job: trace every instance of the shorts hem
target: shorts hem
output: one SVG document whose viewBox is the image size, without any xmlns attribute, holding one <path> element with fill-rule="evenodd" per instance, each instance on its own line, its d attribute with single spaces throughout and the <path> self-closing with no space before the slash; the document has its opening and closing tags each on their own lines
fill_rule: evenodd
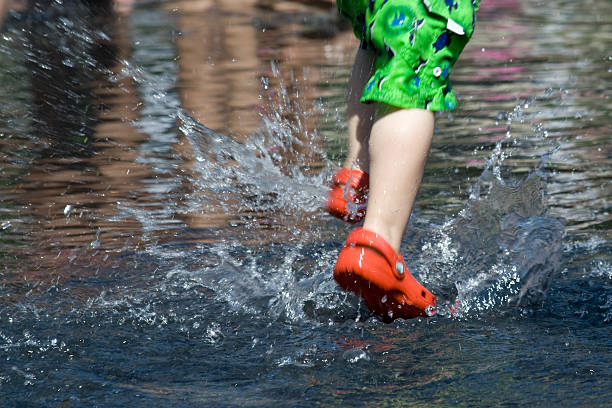
<svg viewBox="0 0 612 408">
<path fill-rule="evenodd" d="M 425 98 L 419 95 L 415 96 L 408 95 L 397 92 L 386 92 L 386 95 L 377 94 L 363 95 L 360 100 L 363 103 L 369 103 L 376 102 L 383 103 L 400 108 L 409 109 L 425 109 L 431 111 L 449 111 L 455 109 L 457 105 L 456 97 L 453 95 L 451 101 L 454 99 L 453 103 L 449 104 L 444 96 L 436 95 L 431 98 Z"/>
</svg>

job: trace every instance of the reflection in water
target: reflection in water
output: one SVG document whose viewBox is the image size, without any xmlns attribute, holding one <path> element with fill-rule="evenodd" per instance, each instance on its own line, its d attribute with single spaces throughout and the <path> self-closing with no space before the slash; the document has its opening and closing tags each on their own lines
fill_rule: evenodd
<svg viewBox="0 0 612 408">
<path fill-rule="evenodd" d="M 0 350 L 6 364 L 0 365 L 0 404 L 83 406 L 109 401 L 114 406 L 177 405 L 401 406 L 414 404 L 467 405 L 533 404 L 544 399 L 575 405 L 607 405 L 611 362 L 604 343 L 612 320 L 609 244 L 609 63 L 605 54 L 612 45 L 607 35 L 589 23 L 612 12 L 607 2 L 561 2 L 549 10 L 526 2 L 484 1 L 476 34 L 452 74 L 461 102 L 457 111 L 440 115 L 423 186 L 403 247 L 412 271 L 438 295 L 442 309 L 438 318 L 383 324 L 371 318 L 357 298 L 338 290 L 330 274 L 347 226 L 328 217 L 320 207 L 330 175 L 343 156 L 345 91 L 356 42 L 349 28 L 339 23 L 331 1 L 235 0 L 139 2 L 29 2 L 7 15 L 0 41 Z M 588 394 L 574 391 L 586 383 Z"/>
<path fill-rule="evenodd" d="M 94 101 L 95 81 L 101 77 L 101 73 L 115 64 L 117 51 L 111 38 L 116 36 L 116 27 L 113 23 L 111 1 L 103 1 L 95 6 L 78 2 L 71 6 L 59 8 L 53 1 L 44 2 L 38 1 L 30 4 L 26 13 L 28 24 L 25 41 L 26 55 L 26 66 L 31 75 L 30 81 L 33 95 L 32 122 L 34 135 L 42 141 L 48 141 L 49 148 L 40 153 L 43 157 L 64 156 L 89 157 L 93 155 L 94 127 L 97 116 L 88 109 L 100 109 Z M 87 36 L 89 41 L 82 41 L 83 36 Z"/>
<path fill-rule="evenodd" d="M 183 107 L 193 114 L 196 119 L 221 132 L 231 130 L 245 136 L 255 130 L 259 123 L 259 116 L 256 108 L 259 102 L 259 84 L 257 75 L 261 70 L 261 64 L 257 56 L 258 47 L 257 40 L 259 30 L 250 22 L 256 0 L 219 2 L 201 1 L 190 2 L 190 7 L 176 11 L 175 19 L 179 32 L 176 42 L 179 71 L 179 92 Z M 222 18 L 226 21 L 223 25 L 215 24 Z"/>
<path fill-rule="evenodd" d="M 26 26 L 24 44 L 26 66 L 31 75 L 30 82 L 32 93 L 31 127 L 34 138 L 40 142 L 35 148 L 37 156 L 20 182 L 21 198 L 27 204 L 29 213 L 38 219 L 30 233 L 30 240 L 47 255 L 56 254 L 55 264 L 65 260 L 71 248 L 97 248 L 106 238 L 108 220 L 116 212 L 115 206 L 118 200 L 130 200 L 130 193 L 142 188 L 140 182 L 150 171 L 134 162 L 138 155 L 137 145 L 146 138 L 129 124 L 137 116 L 138 95 L 132 78 L 123 78 L 116 81 L 110 80 L 114 73 L 120 73 L 122 68 L 120 61 L 129 56 L 131 40 L 126 25 L 120 24 L 110 1 L 89 3 L 75 2 L 73 7 L 61 6 L 54 2 L 45 3 L 33 2 L 23 15 Z"/>
</svg>

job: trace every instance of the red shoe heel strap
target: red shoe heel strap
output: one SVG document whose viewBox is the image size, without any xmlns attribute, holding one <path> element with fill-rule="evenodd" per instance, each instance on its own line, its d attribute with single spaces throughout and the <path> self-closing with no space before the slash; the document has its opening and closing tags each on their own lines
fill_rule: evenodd
<svg viewBox="0 0 612 408">
<path fill-rule="evenodd" d="M 349 235 L 345 244 L 347 246 L 361 246 L 370 247 L 376 250 L 382 254 L 389 264 L 396 277 L 400 280 L 404 279 L 406 273 L 410 273 L 406 266 L 402 256 L 398 255 L 387 241 L 378 234 L 372 231 L 360 227 L 356 229 Z"/>
</svg>

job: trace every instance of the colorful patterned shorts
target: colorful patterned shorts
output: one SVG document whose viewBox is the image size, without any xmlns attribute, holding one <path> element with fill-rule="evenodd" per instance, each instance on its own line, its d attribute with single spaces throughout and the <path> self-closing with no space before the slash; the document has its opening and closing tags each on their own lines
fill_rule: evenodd
<svg viewBox="0 0 612 408">
<path fill-rule="evenodd" d="M 361 102 L 377 101 L 403 108 L 420 108 L 434 111 L 454 109 L 457 102 L 449 81 L 450 70 L 473 33 L 476 13 L 481 0 L 337 0 L 338 9 L 342 15 L 349 19 L 356 35 L 362 42 L 362 47 L 376 52 L 376 71 L 364 87 Z"/>
</svg>

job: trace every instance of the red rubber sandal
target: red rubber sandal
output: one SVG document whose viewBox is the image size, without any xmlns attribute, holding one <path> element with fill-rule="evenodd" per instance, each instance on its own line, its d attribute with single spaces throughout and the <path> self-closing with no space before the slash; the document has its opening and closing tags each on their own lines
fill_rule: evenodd
<svg viewBox="0 0 612 408">
<path fill-rule="evenodd" d="M 397 318 L 432 317 L 436 312 L 436 297 L 420 284 L 409 272 L 402 257 L 395 252 L 388 242 L 379 235 L 373 232 L 360 227 L 356 229 L 349 235 L 345 244 L 340 253 L 334 271 L 334 279 L 345 290 L 353 292 L 361 296 L 364 300 L 366 305 L 373 313 L 382 317 L 383 321 L 390 322 Z"/>
<path fill-rule="evenodd" d="M 365 217 L 367 196 L 369 188 L 369 177 L 367 173 L 357 169 L 350 169 L 342 168 L 335 174 L 328 197 L 327 206 L 330 214 L 347 222 L 356 223 L 360 221 Z"/>
</svg>

